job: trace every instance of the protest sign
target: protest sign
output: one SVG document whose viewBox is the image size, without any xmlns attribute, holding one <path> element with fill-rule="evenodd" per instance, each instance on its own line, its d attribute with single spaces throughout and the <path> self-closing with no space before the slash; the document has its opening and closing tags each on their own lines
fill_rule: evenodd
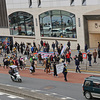
<svg viewBox="0 0 100 100">
<path fill-rule="evenodd" d="M 87 59 L 87 53 L 82 53 L 82 55 L 83 59 Z"/>
<path fill-rule="evenodd" d="M 59 64 L 56 65 L 57 74 L 59 74 L 63 72 L 63 67 L 64 69 L 63 63 Z"/>
</svg>

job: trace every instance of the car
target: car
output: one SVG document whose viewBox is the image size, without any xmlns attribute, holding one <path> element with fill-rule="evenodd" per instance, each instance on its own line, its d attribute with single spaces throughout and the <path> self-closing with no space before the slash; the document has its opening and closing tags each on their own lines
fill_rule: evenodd
<svg viewBox="0 0 100 100">
<path fill-rule="evenodd" d="M 85 97 L 85 98 L 89 100 L 93 98 L 100 98 L 100 76 L 92 76 L 85 78 L 83 86 L 83 94 Z"/>
<path fill-rule="evenodd" d="M 27 35 L 26 34 L 26 32 L 25 31 L 21 31 L 21 33 L 19 34 L 20 33 L 16 33 L 16 35 L 24 35 L 28 36 L 34 36 L 36 34 L 30 30 L 28 30 L 27 33 Z"/>
<path fill-rule="evenodd" d="M 52 35 L 56 37 L 59 37 L 61 32 L 61 28 L 57 28 L 55 29 L 51 29 L 50 34 L 51 32 L 50 36 L 52 36 Z"/>
<path fill-rule="evenodd" d="M 52 26 L 51 28 L 51 25 L 47 25 L 43 27 L 43 30 L 51 30 Z"/>
</svg>

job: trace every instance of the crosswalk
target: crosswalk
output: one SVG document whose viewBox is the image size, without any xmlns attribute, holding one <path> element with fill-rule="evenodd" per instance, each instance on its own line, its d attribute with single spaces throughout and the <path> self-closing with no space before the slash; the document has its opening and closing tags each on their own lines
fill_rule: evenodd
<svg viewBox="0 0 100 100">
<path fill-rule="evenodd" d="M 17 96 L 10 94 L 2 92 L 0 92 L 0 100 L 4 100 L 5 97 L 6 99 L 7 100 L 14 100 L 12 99 L 16 100 L 14 99 L 19 100 L 24 100 L 24 98 L 22 97 Z"/>
</svg>

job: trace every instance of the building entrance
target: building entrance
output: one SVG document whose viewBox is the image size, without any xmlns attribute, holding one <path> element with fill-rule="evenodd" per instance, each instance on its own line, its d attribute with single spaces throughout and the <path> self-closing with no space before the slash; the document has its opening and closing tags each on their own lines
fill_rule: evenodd
<svg viewBox="0 0 100 100">
<path fill-rule="evenodd" d="M 98 42 L 100 42 L 100 15 L 88 15 L 84 16 L 84 25 L 85 39 L 85 44 L 87 44 L 89 48 L 97 48 L 98 46 Z"/>
</svg>

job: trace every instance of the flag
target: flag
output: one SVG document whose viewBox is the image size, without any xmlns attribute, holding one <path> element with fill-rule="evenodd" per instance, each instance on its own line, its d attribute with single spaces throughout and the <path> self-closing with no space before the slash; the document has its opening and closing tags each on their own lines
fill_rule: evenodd
<svg viewBox="0 0 100 100">
<path fill-rule="evenodd" d="M 66 48 L 66 46 L 64 44 L 62 51 L 61 52 L 61 56 L 62 54 Z"/>
</svg>

